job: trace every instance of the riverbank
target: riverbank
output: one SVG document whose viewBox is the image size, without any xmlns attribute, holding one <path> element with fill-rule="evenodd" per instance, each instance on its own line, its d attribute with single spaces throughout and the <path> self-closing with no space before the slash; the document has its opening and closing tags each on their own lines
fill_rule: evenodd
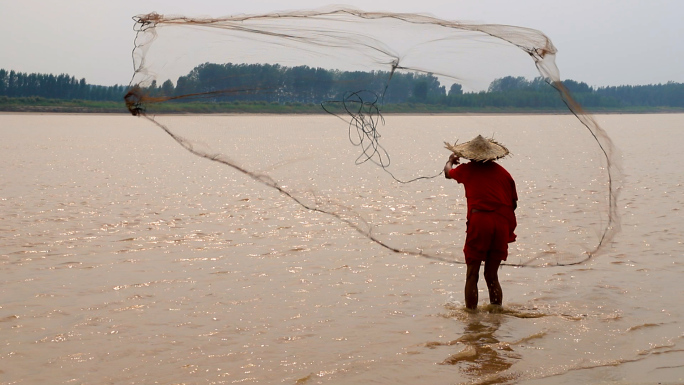
<svg viewBox="0 0 684 385">
<path fill-rule="evenodd" d="M 217 103 L 191 102 L 189 103 L 170 103 L 155 105 L 147 112 L 157 114 L 326 114 L 325 110 L 318 104 L 288 103 L 283 104 L 264 102 L 235 102 Z M 36 97 L 26 97 L 16 98 L 0 97 L 0 112 L 51 113 L 129 113 L 123 101 L 98 101 L 51 99 Z M 489 107 L 454 107 L 442 105 L 413 103 L 382 105 L 382 113 L 417 114 L 562 114 L 570 113 L 567 109 L 549 108 Z M 631 106 L 616 108 L 593 108 L 588 111 L 594 113 L 612 114 L 667 113 L 684 113 L 684 108 L 667 107 Z M 337 114 L 343 114 L 347 113 L 338 105 L 328 105 L 328 110 Z"/>
</svg>

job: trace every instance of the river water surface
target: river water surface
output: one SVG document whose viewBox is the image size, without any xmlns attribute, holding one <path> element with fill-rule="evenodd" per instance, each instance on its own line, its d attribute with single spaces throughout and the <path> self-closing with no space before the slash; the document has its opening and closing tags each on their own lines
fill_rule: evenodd
<svg viewBox="0 0 684 385">
<path fill-rule="evenodd" d="M 370 162 L 355 166 L 360 150 L 350 144 L 346 124 L 332 116 L 172 116 L 160 119 L 200 147 L 226 155 L 245 168 L 270 177 L 305 201 L 345 215 L 390 246 L 425 253 L 425 257 L 391 252 L 334 217 L 309 210 L 234 169 L 190 154 L 151 122 L 130 116 L 3 114 L 0 122 L 0 384 L 478 384 L 684 383 L 684 218 L 683 165 L 684 115 L 604 115 L 596 117 L 621 151 L 624 183 L 618 203 L 622 231 L 589 261 L 573 266 L 557 266 L 584 260 L 597 243 L 608 221 L 605 165 L 590 134 L 570 116 L 388 116 L 382 143 L 392 158 L 390 169 L 398 179 L 439 174 L 448 155 L 442 141 L 468 140 L 480 133 L 505 143 L 514 155 L 499 162 L 515 177 L 520 195 L 518 242 L 511 244 L 509 262 L 529 267 L 503 266 L 499 274 L 504 292 L 504 309 L 491 309 L 484 283 L 480 281 L 480 306 L 476 314 L 463 311 L 462 294 L 465 272 L 461 252 L 465 227 L 465 201 L 461 185 L 441 177 L 402 184 Z"/>
</svg>

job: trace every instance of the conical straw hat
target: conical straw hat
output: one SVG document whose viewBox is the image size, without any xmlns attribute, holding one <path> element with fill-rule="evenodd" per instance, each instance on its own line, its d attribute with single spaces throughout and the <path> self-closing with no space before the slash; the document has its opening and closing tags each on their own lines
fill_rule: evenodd
<svg viewBox="0 0 684 385">
<path fill-rule="evenodd" d="M 471 141 L 465 143 L 452 145 L 446 142 L 445 141 L 446 148 L 450 150 L 459 157 L 477 161 L 489 161 L 499 159 L 508 155 L 509 151 L 506 147 L 492 139 L 487 139 L 479 135 Z"/>
</svg>

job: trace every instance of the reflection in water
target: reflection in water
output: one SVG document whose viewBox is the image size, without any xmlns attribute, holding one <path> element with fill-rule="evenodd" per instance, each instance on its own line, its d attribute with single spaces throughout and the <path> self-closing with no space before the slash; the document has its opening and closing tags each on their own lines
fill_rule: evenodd
<svg viewBox="0 0 684 385">
<path fill-rule="evenodd" d="M 471 312 L 464 309 L 459 309 L 450 314 L 466 324 L 464 334 L 457 339 L 445 345 L 464 346 L 461 350 L 451 355 L 440 364 L 445 365 L 456 365 L 463 374 L 476 380 L 478 384 L 498 383 L 518 377 L 515 373 L 505 373 L 517 361 L 522 357 L 514 351 L 511 343 L 501 342 L 497 337 L 497 332 L 510 313 L 517 313 L 516 311 L 507 309 L 494 305 L 482 306 L 475 312 Z"/>
</svg>

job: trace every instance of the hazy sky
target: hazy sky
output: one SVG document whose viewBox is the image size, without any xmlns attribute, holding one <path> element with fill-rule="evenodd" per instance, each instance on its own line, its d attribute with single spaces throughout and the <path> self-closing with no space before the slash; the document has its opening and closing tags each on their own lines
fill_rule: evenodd
<svg viewBox="0 0 684 385">
<path fill-rule="evenodd" d="M 669 81 L 684 82 L 684 0 L 419 0 L 415 1 L 397 0 L 350 0 L 330 3 L 310 0 L 22 0 L 0 0 L 0 68 L 22 72 L 63 73 L 86 79 L 89 83 L 106 85 L 128 84 L 133 71 L 131 56 L 134 35 L 132 16 L 155 11 L 162 14 L 180 14 L 190 16 L 221 16 L 246 13 L 260 13 L 282 10 L 317 8 L 332 4 L 348 5 L 366 11 L 416 12 L 428 14 L 444 19 L 474 22 L 508 24 L 538 29 L 550 37 L 559 51 L 557 59 L 562 78 L 583 81 L 593 86 L 663 83 Z"/>
</svg>

